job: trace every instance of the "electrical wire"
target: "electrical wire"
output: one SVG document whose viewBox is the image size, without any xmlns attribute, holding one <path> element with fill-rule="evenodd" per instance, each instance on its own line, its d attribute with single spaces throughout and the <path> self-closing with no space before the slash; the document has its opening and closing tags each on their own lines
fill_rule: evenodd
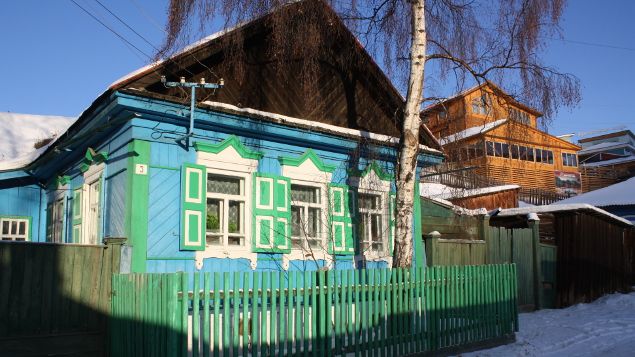
<svg viewBox="0 0 635 357">
<path fill-rule="evenodd" d="M 147 57 L 148 59 L 152 60 L 152 57 L 147 54 L 125 38 L 125 37 L 121 35 L 98 18 L 74 0 L 69 0 L 78 7 L 92 18 L 103 26 L 115 35 L 122 41 L 138 51 L 140 53 Z"/>
</svg>

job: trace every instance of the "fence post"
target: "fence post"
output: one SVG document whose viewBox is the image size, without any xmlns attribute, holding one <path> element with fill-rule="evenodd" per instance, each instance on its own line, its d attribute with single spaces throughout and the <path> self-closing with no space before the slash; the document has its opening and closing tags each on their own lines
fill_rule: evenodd
<svg viewBox="0 0 635 357">
<path fill-rule="evenodd" d="M 534 301 L 535 309 L 537 310 L 542 308 L 542 293 L 541 282 L 542 278 L 541 269 L 541 260 L 539 245 L 539 232 L 540 220 L 537 214 L 530 214 L 528 218 L 528 225 L 532 232 L 532 249 L 533 257 L 532 261 L 533 265 L 533 269 Z"/>
<path fill-rule="evenodd" d="M 436 252 L 438 248 L 438 241 L 441 235 L 438 231 L 434 231 L 423 235 L 424 239 L 424 245 L 426 257 L 426 266 L 433 266 L 437 261 L 436 256 Z"/>
</svg>

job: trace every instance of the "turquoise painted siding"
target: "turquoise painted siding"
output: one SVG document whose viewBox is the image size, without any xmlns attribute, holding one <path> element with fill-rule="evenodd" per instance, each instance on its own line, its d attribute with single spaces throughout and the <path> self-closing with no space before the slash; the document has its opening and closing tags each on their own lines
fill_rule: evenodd
<svg viewBox="0 0 635 357">
<path fill-rule="evenodd" d="M 40 207 L 41 196 L 43 193 L 40 187 L 36 185 L 29 185 L 25 186 L 12 187 L 4 188 L 0 188 L 0 216 L 23 216 L 31 218 L 31 241 L 44 241 L 45 237 L 41 233 L 40 225 L 45 222 L 45 212 L 41 212 Z"/>
<path fill-rule="evenodd" d="M 94 137 L 88 137 L 69 152 L 62 152 L 59 161 L 44 163 L 38 174 L 43 182 L 49 182 L 59 175 L 71 176 L 67 199 L 66 237 L 69 242 L 72 234 L 71 224 L 72 190 L 83 185 L 83 174 L 80 170 L 82 156 L 87 146 L 110 154 L 104 168 L 102 198 L 102 236 L 121 237 L 126 235 L 129 189 L 128 185 L 130 180 L 128 144 L 133 138 L 150 142 L 148 222 L 131 222 L 131 224 L 148 224 L 146 267 L 148 272 L 197 271 L 193 251 L 179 251 L 181 228 L 181 168 L 183 163 L 196 163 L 196 152 L 193 148 L 186 149 L 174 140 L 184 134 L 188 119 L 175 115 L 180 108 L 177 104 L 138 98 L 125 94 L 116 94 L 104 105 L 110 113 L 120 113 L 123 109 L 139 114 L 121 125 L 97 131 Z M 335 166 L 332 183 L 346 184 L 349 169 L 363 170 L 374 160 L 386 171 L 393 172 L 396 159 L 396 148 L 363 144 L 356 140 L 223 113 L 197 112 L 195 134 L 191 140 L 215 144 L 224 140 L 230 135 L 236 135 L 248 149 L 265 153 L 258 166 L 258 172 L 281 175 L 280 157 L 299 157 L 310 147 L 327 165 Z M 45 240 L 45 221 L 47 199 L 44 191 L 37 186 L 24 186 L 14 189 L 0 189 L 0 214 L 25 215 L 33 218 L 33 240 Z M 248 259 L 208 258 L 203 261 L 202 271 L 251 271 L 251 263 Z M 278 254 L 259 254 L 256 269 L 261 271 L 282 270 L 282 256 Z M 289 262 L 289 270 L 314 270 L 325 266 L 325 261 L 298 260 Z M 348 270 L 354 266 L 354 257 L 337 255 L 335 268 Z M 424 154 L 419 161 L 419 167 L 439 162 L 442 158 Z M 106 112 L 102 112 L 90 121 L 103 123 L 110 118 Z M 386 262 L 366 262 L 366 268 L 385 268 Z"/>
<path fill-rule="evenodd" d="M 148 220 L 148 258 L 190 258 L 195 255 L 192 251 L 179 251 L 180 219 L 181 170 L 178 170 L 150 167 L 149 171 L 150 179 L 150 190 Z"/>
</svg>

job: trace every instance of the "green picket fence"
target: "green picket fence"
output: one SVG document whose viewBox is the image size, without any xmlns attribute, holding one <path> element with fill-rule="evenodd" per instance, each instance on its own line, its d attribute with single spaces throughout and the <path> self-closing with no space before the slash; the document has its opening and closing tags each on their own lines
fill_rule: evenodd
<svg viewBox="0 0 635 357">
<path fill-rule="evenodd" d="M 382 269 L 299 272 L 279 272 L 142 274 L 114 275 L 111 330 L 111 353 L 117 356 L 158 355 L 183 356 L 350 355 L 401 355 L 463 346 L 512 336 L 518 327 L 516 269 L 513 265 L 455 266 L 408 269 Z"/>
</svg>

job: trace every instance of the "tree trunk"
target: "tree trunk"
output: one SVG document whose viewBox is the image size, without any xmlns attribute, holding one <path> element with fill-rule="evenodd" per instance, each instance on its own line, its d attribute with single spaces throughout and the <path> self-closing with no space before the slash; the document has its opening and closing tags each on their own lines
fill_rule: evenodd
<svg viewBox="0 0 635 357">
<path fill-rule="evenodd" d="M 412 38 L 410 56 L 410 70 L 408 90 L 405 109 L 400 147 L 400 154 L 398 167 L 397 180 L 395 244 L 393 267 L 411 267 L 413 257 L 413 214 L 416 177 L 416 165 L 419 149 L 420 110 L 423 87 L 424 71 L 426 48 L 426 35 L 424 11 L 424 0 L 411 0 L 411 7 L 412 17 L 411 24 Z"/>
</svg>

